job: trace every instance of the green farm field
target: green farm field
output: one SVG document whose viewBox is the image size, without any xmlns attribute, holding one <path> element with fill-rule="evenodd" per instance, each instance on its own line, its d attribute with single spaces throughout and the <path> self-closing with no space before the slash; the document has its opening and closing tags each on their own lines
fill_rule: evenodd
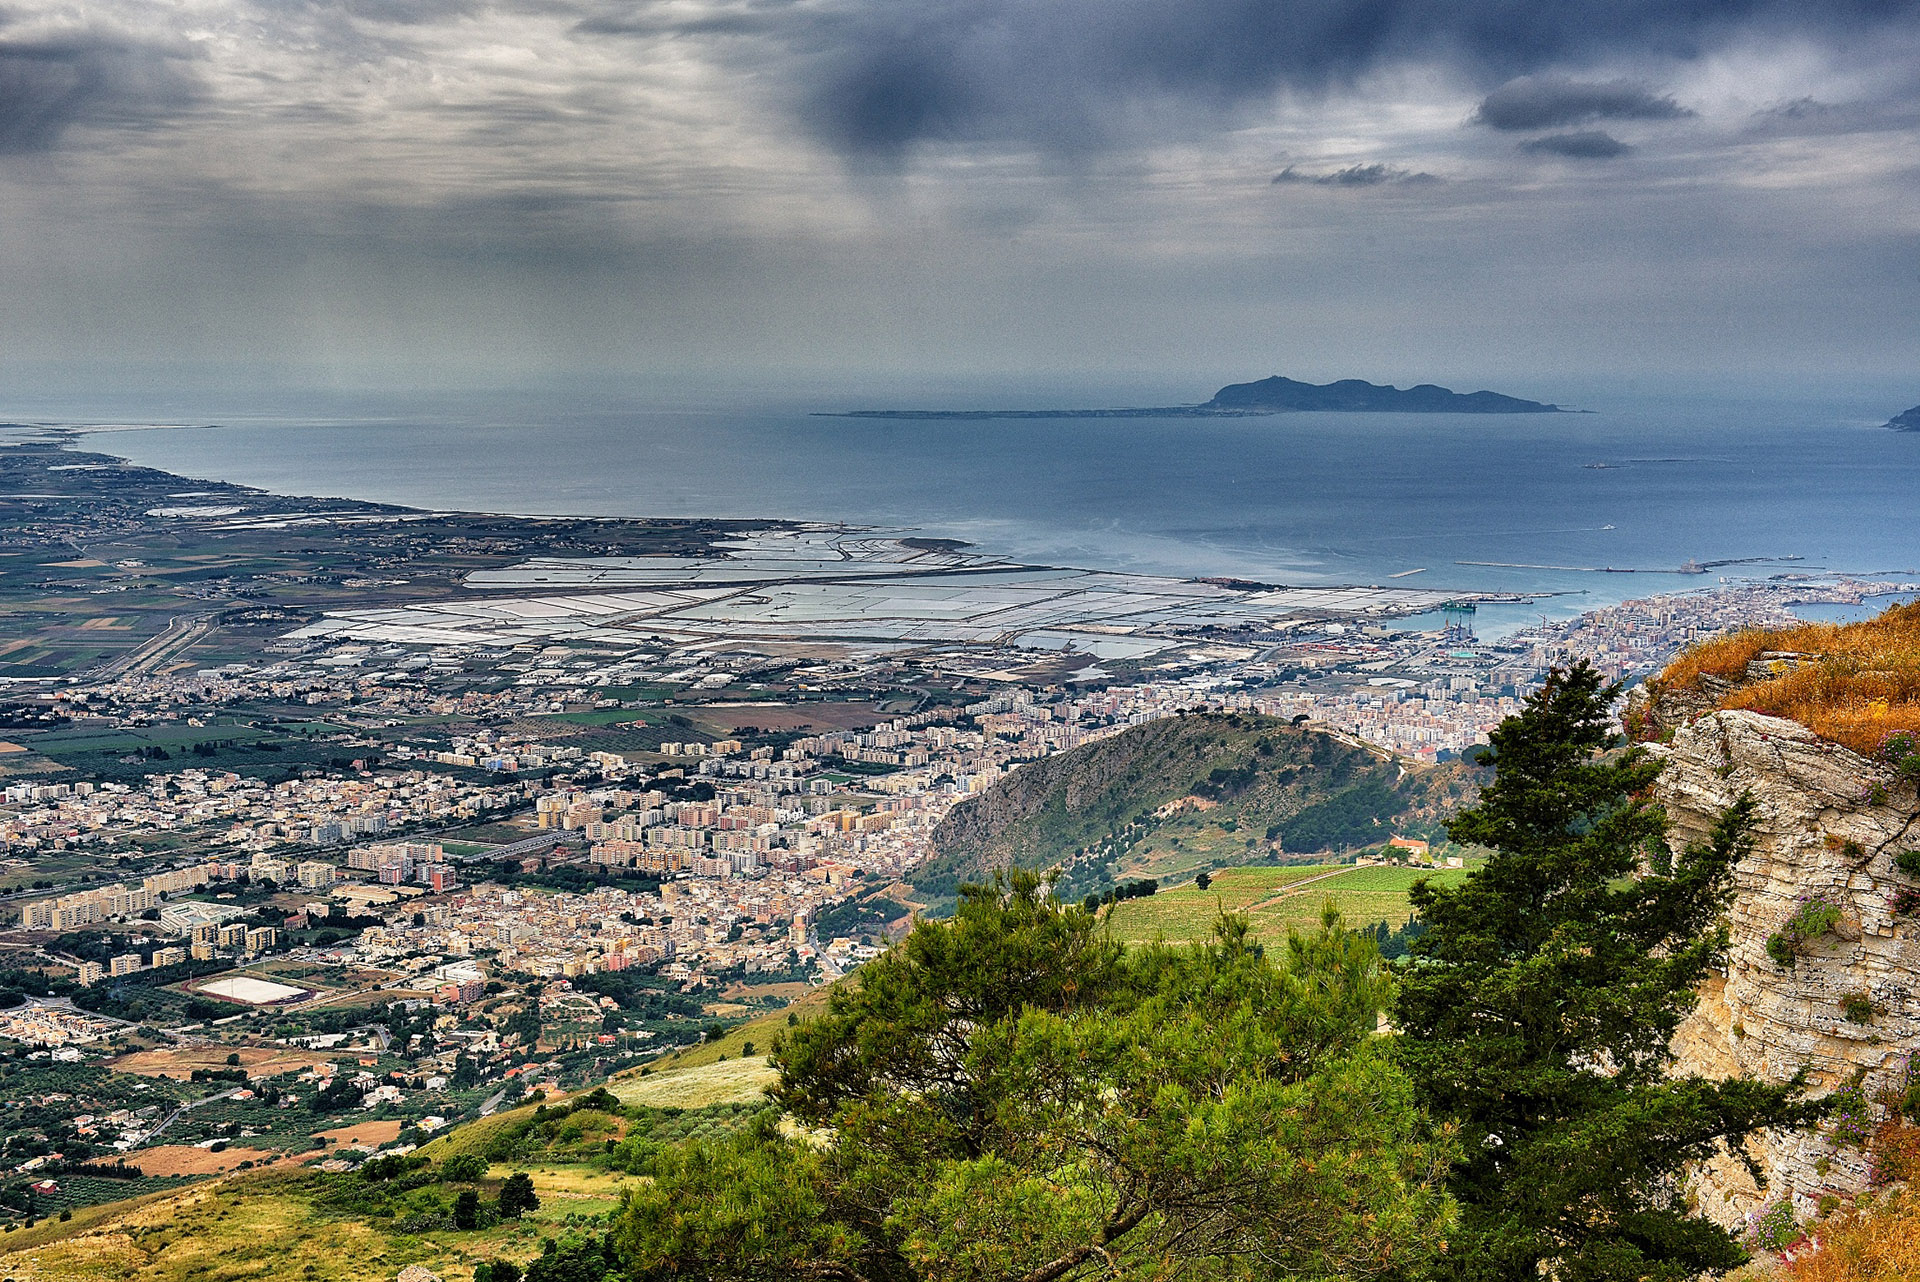
<svg viewBox="0 0 1920 1282">
<path fill-rule="evenodd" d="M 1397 927 L 1411 914 L 1407 891 L 1423 877 L 1442 885 L 1455 885 L 1465 878 L 1468 869 L 1429 870 L 1391 866 L 1307 866 L 1247 867 L 1222 870 L 1214 875 L 1206 891 L 1189 884 L 1145 898 L 1123 901 L 1113 908 L 1112 927 L 1116 937 L 1127 942 L 1205 940 L 1221 912 L 1249 916 L 1255 935 L 1270 939 L 1283 938 L 1289 928 L 1311 929 L 1319 920 L 1325 905 L 1331 901 L 1351 926 L 1364 926 L 1383 920 Z"/>
</svg>

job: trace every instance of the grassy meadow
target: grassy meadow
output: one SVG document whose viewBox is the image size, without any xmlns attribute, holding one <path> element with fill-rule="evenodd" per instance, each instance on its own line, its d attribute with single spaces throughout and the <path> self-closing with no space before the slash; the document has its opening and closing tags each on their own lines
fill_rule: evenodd
<svg viewBox="0 0 1920 1282">
<path fill-rule="evenodd" d="M 1317 925 L 1325 905 L 1330 901 L 1353 927 L 1384 920 L 1396 928 L 1411 914 L 1407 891 L 1422 877 L 1441 885 L 1455 885 L 1466 876 L 1467 869 L 1420 869 L 1391 866 L 1251 866 L 1219 870 L 1205 891 L 1191 884 L 1162 891 L 1151 897 L 1122 901 L 1113 908 L 1112 927 L 1117 938 L 1129 942 L 1202 940 L 1210 936 L 1220 912 L 1248 916 L 1258 937 L 1283 939 L 1289 928 L 1309 929 Z"/>
</svg>

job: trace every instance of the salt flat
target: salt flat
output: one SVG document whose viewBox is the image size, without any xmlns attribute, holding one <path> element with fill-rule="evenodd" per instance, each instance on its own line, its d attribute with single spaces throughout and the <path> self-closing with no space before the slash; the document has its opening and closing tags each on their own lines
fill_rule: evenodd
<svg viewBox="0 0 1920 1282">
<path fill-rule="evenodd" d="M 1198 639 L 1204 631 L 1272 632 L 1311 617 L 1392 617 L 1438 608 L 1450 594 L 1429 590 L 1367 586 L 1288 587 L 1244 586 L 1137 574 L 1014 565 L 954 549 L 929 550 L 867 531 L 772 531 L 728 541 L 726 554 L 714 557 L 534 558 L 508 569 L 474 572 L 464 583 L 471 590 L 542 587 L 536 594 L 474 596 L 378 609 L 334 611 L 293 634 L 298 637 L 428 645 L 506 646 L 558 642 L 705 644 L 732 641 L 760 646 L 836 643 L 856 649 L 930 645 L 1083 652 L 1104 658 L 1142 658 Z"/>
</svg>

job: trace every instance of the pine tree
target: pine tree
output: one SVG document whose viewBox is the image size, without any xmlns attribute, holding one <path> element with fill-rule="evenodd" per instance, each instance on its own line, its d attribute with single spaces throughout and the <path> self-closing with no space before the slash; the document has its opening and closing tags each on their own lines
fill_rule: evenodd
<svg viewBox="0 0 1920 1282">
<path fill-rule="evenodd" d="M 1417 886 L 1412 901 L 1429 930 L 1416 942 L 1395 1003 L 1400 1058 L 1428 1111 L 1459 1123 L 1466 1154 L 1450 1181 L 1463 1218 L 1439 1276 L 1476 1282 L 1676 1281 L 1739 1265 L 1745 1254 L 1728 1233 L 1689 1209 L 1678 1179 L 1683 1167 L 1768 1127 L 1808 1125 L 1823 1109 L 1800 1098 L 1801 1086 L 1670 1076 L 1672 1032 L 1696 1004 L 1696 989 L 1726 947 L 1732 866 L 1750 846 L 1751 800 L 1743 798 L 1723 815 L 1708 840 L 1681 851 L 1664 874 L 1647 871 L 1666 834 L 1666 816 L 1646 795 L 1661 766 L 1640 748 L 1620 749 L 1608 711 L 1618 690 L 1585 663 L 1558 672 L 1491 736 L 1495 776 L 1476 805 L 1449 824 L 1452 840 L 1492 848 L 1490 859 L 1457 887 Z"/>
<path fill-rule="evenodd" d="M 501 1189 L 498 1200 L 498 1210 L 502 1218 L 514 1219 L 539 1208 L 540 1203 L 529 1175 L 523 1172 L 516 1172 L 508 1177 Z"/>
<path fill-rule="evenodd" d="M 1283 956 L 1268 955 L 1240 919 L 1222 920 L 1213 944 L 1126 949 L 1108 939 L 1097 914 L 1056 901 L 1031 874 L 1017 872 L 995 887 L 966 887 L 953 921 L 921 921 L 907 939 L 834 993 L 825 1016 L 799 1024 L 775 1051 L 779 1103 L 804 1130 L 794 1134 L 769 1109 L 737 1132 L 663 1151 L 614 1221 L 613 1244 L 629 1279 L 717 1282 L 1166 1282 L 1171 1278 L 1232 1282 L 1397 1282 L 1443 1246 L 1452 1205 L 1438 1187 L 1454 1154 L 1451 1133 L 1433 1128 L 1411 1107 L 1410 1086 L 1375 1029 L 1388 978 L 1371 941 L 1330 915 L 1315 934 L 1289 936 Z"/>
</svg>

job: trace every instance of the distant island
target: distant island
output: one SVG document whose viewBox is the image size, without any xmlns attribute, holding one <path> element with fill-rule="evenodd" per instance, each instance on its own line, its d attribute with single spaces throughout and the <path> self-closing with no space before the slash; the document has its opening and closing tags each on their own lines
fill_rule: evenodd
<svg viewBox="0 0 1920 1282">
<path fill-rule="evenodd" d="M 959 410 L 860 410 L 816 415 L 830 417 L 938 420 L 1259 416 L 1293 412 L 1454 413 L 1485 414 L 1566 413 L 1561 407 L 1484 390 L 1463 394 L 1430 383 L 1404 389 L 1349 378 L 1319 386 L 1275 375 L 1266 379 L 1223 387 L 1205 404 L 1164 407 L 1091 409 Z"/>
<path fill-rule="evenodd" d="M 1432 384 L 1422 384 L 1405 390 L 1349 378 L 1320 386 L 1277 376 L 1255 382 L 1231 385 L 1220 389 L 1202 409 L 1230 412 L 1240 410 L 1420 413 L 1468 413 L 1489 414 L 1566 412 L 1556 405 L 1528 400 L 1484 390 L 1463 394 Z"/>
<path fill-rule="evenodd" d="M 1920 432 L 1920 406 L 1916 406 L 1898 415 L 1885 424 L 1886 428 L 1898 431 L 1907 431 Z"/>
</svg>

